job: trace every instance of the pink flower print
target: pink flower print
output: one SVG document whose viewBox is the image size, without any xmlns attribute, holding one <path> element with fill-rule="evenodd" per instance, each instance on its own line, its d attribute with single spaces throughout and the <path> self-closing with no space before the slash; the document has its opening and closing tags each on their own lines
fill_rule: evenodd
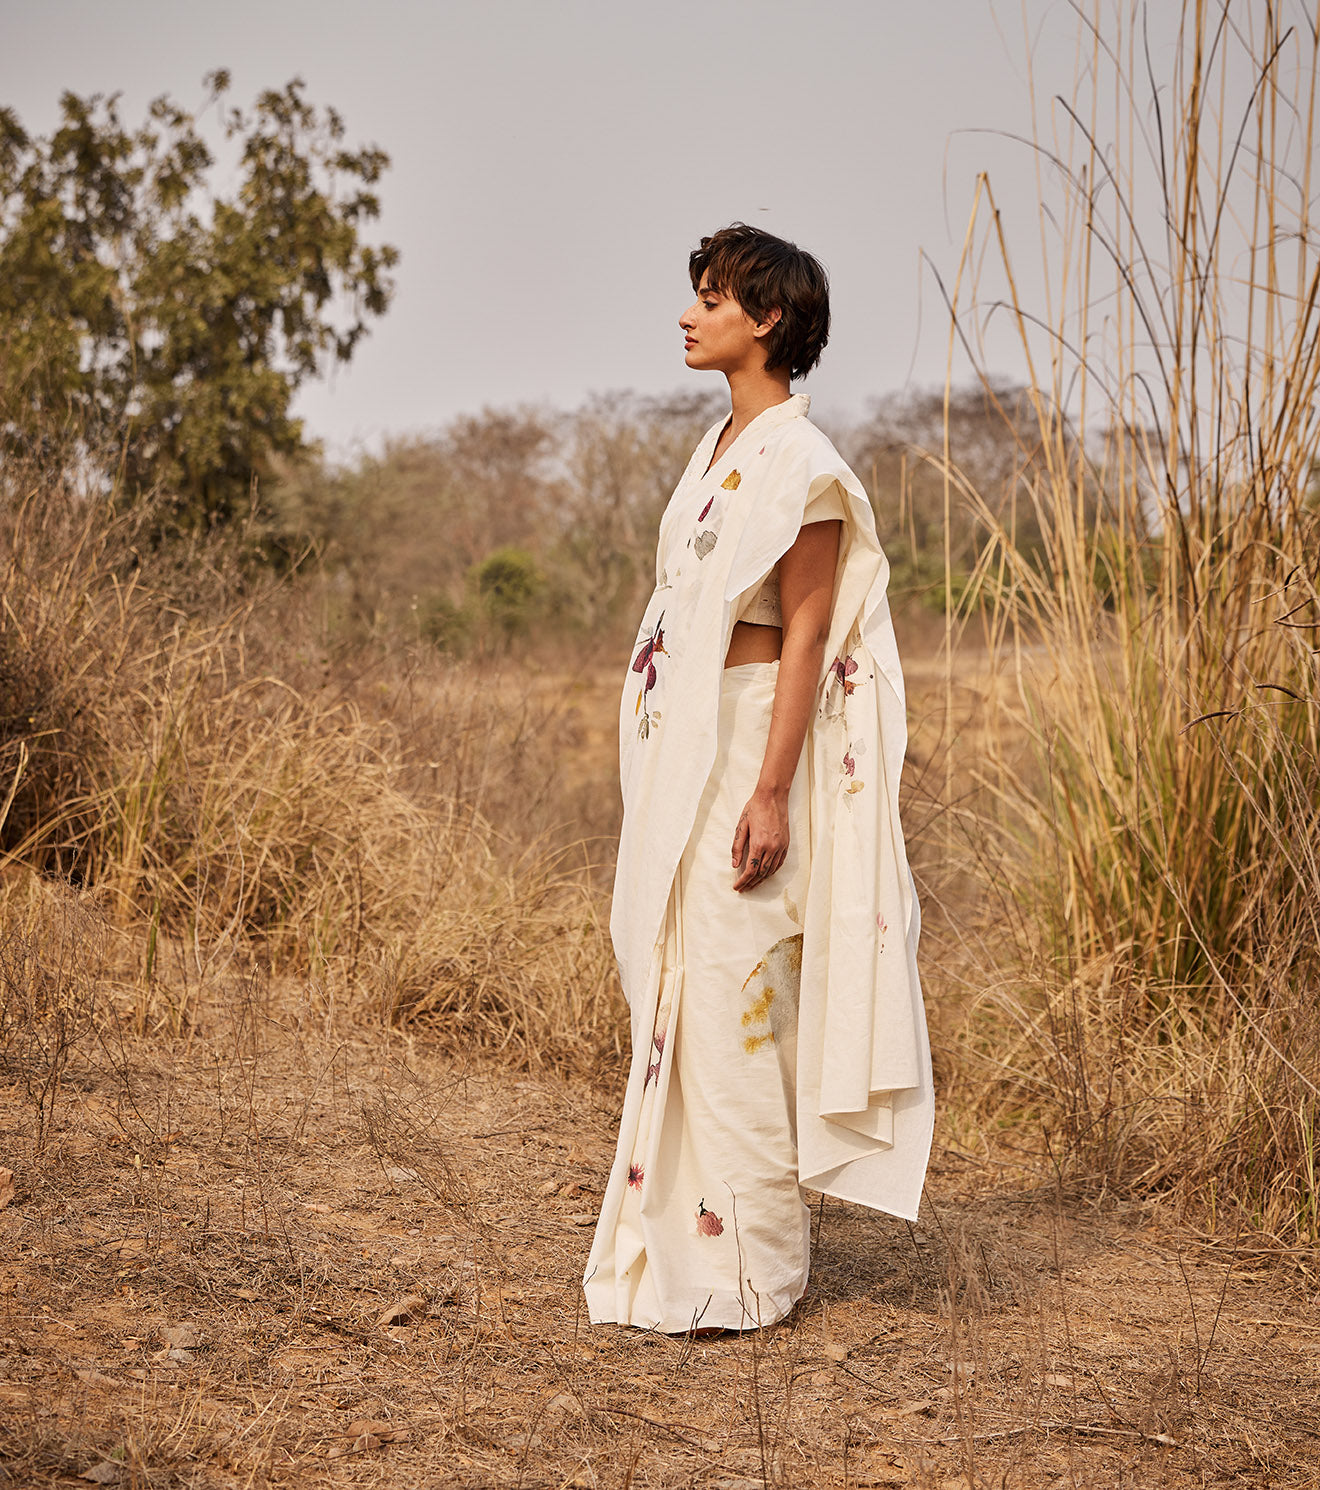
<svg viewBox="0 0 1320 1490">
<path fill-rule="evenodd" d="M 724 1230 L 722 1220 L 713 1212 L 704 1207 L 704 1197 L 699 1203 L 697 1215 L 697 1231 L 699 1235 L 714 1237 L 721 1235 Z"/>
<path fill-rule="evenodd" d="M 857 671 L 858 664 L 854 658 L 848 657 L 844 659 L 836 659 L 833 665 L 833 670 L 838 682 L 842 683 L 846 695 L 850 695 L 854 692 L 856 684 L 851 680 L 851 675 Z"/>
<path fill-rule="evenodd" d="M 880 941 L 879 952 L 883 954 L 885 947 L 885 939 L 889 929 L 883 911 L 877 915 L 877 923 L 880 935 Z"/>
<path fill-rule="evenodd" d="M 855 773 L 856 764 L 854 756 L 846 750 L 843 757 L 843 769 L 847 776 L 851 778 Z"/>
<path fill-rule="evenodd" d="M 758 452 L 759 455 L 764 455 L 766 447 L 763 445 Z"/>
<path fill-rule="evenodd" d="M 712 506 L 715 498 L 713 493 L 710 498 L 698 515 L 698 523 L 704 521 Z"/>
<path fill-rule="evenodd" d="M 644 1169 L 642 1165 L 634 1163 L 629 1166 L 627 1182 L 630 1188 L 641 1190 L 644 1177 Z"/>
<path fill-rule="evenodd" d="M 666 1029 L 661 1029 L 653 1033 L 652 1044 L 659 1053 L 663 1054 L 666 1036 Z"/>
</svg>

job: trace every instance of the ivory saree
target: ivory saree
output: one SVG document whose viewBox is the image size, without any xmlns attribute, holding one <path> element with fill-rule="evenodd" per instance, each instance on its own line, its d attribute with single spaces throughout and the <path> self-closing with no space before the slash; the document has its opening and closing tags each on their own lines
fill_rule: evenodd
<svg viewBox="0 0 1320 1490">
<path fill-rule="evenodd" d="M 618 1145 L 583 1285 L 592 1317 L 678 1331 L 698 1325 L 740 1328 L 781 1319 L 806 1287 L 808 1232 L 800 1185 L 914 1220 L 928 1159 L 933 1118 L 929 1049 L 916 964 L 919 914 L 898 817 L 898 783 L 906 742 L 903 684 L 885 592 L 888 571 L 865 492 L 824 435 L 806 419 L 809 401 L 801 394 L 763 412 L 707 470 L 723 422 L 711 428 L 696 450 L 661 520 L 655 589 L 643 618 L 621 701 L 620 758 L 624 813 L 610 929 L 631 1014 L 632 1056 Z M 734 824 L 755 783 L 768 730 L 776 664 L 723 668 L 735 614 L 795 540 L 807 505 L 837 482 L 847 499 L 824 667 L 812 723 L 790 795 L 790 858 L 776 875 L 752 892 L 734 893 L 728 855 Z"/>
</svg>

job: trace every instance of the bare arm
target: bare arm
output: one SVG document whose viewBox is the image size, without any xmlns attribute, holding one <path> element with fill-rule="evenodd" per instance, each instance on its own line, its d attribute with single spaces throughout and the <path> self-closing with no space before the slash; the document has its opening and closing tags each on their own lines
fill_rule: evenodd
<svg viewBox="0 0 1320 1490">
<path fill-rule="evenodd" d="M 789 790 L 800 759 L 824 657 L 842 525 L 838 519 L 807 524 L 779 563 L 782 616 L 782 646 L 771 722 L 759 781 L 739 820 L 732 847 L 732 864 L 739 872 L 733 889 L 741 891 L 761 883 L 782 866 L 789 846 L 788 815 Z"/>
</svg>

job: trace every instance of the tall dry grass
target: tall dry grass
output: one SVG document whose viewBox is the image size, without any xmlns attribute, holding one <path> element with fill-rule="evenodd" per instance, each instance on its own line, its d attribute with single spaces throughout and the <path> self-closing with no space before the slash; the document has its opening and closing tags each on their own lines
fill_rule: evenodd
<svg viewBox="0 0 1320 1490">
<path fill-rule="evenodd" d="M 612 968 L 594 891 L 579 867 L 590 846 L 565 847 L 563 833 L 552 840 L 555 755 L 563 734 L 553 704 L 538 705 L 514 669 L 476 671 L 438 659 L 363 653 L 331 659 L 312 619 L 316 590 L 270 580 L 254 583 L 224 547 L 175 555 L 145 552 L 133 514 L 41 489 L 6 506 L 0 553 L 0 835 L 7 895 L 29 896 L 31 875 L 75 885 L 122 936 L 138 1022 L 181 1030 L 188 1022 L 185 968 L 198 977 L 219 958 L 260 959 L 276 975 L 306 980 L 339 1009 L 431 1021 L 458 1043 L 498 1048 L 519 1062 L 565 1066 L 586 1063 L 614 1042 L 618 1018 Z"/>
<path fill-rule="evenodd" d="M 1010 835 L 1002 870 L 1018 887 L 1017 948 L 1033 971 L 996 1009 L 1014 1035 L 985 1067 L 1002 1100 L 1043 1113 L 1059 1163 L 1073 1176 L 1121 1187 L 1167 1188 L 1295 1242 L 1320 1237 L 1316 1136 L 1320 1066 L 1320 546 L 1316 475 L 1320 435 L 1320 244 L 1314 213 L 1320 11 L 1278 0 L 1242 5 L 1185 0 L 1174 39 L 1141 6 L 1093 6 L 1081 16 L 1078 91 L 1038 115 L 1046 305 L 1027 305 L 990 178 L 981 178 L 959 275 L 948 291 L 956 331 L 971 348 L 986 310 L 1011 321 L 1033 396 L 1034 422 L 1021 447 L 1033 545 L 948 463 L 950 500 L 965 494 L 996 529 L 978 568 L 983 624 L 1010 686 L 997 688 L 1001 740 L 1025 729 L 1035 748 L 1025 770 L 1003 750 L 982 775 Z M 1172 87 L 1153 68 L 1167 39 L 1174 55 Z"/>
</svg>

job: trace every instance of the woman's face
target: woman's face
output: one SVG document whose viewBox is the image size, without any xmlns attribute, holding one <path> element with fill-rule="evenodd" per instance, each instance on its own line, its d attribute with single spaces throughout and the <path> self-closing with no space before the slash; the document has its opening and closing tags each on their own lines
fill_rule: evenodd
<svg viewBox="0 0 1320 1490">
<path fill-rule="evenodd" d="M 710 288 L 708 279 L 703 276 L 696 299 L 680 317 L 679 324 L 685 335 L 685 362 L 690 368 L 728 373 L 763 368 L 766 356 L 765 338 L 775 321 L 757 323 L 731 295 Z"/>
</svg>

